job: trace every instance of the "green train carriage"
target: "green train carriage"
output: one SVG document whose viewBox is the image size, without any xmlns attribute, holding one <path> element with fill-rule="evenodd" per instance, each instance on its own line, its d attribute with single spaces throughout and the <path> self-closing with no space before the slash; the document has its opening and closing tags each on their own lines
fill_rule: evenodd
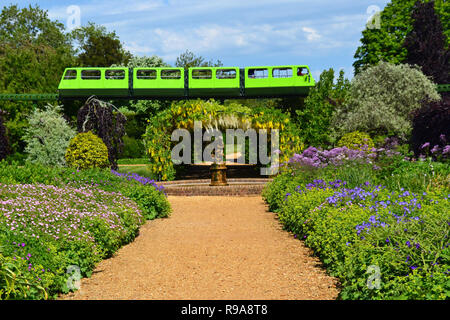
<svg viewBox="0 0 450 320">
<path fill-rule="evenodd" d="M 293 66 L 267 66 L 242 68 L 234 67 L 196 67 L 185 70 L 181 68 L 97 68 L 93 67 L 87 68 L 66 68 L 58 88 L 60 97 L 64 99 L 78 99 L 94 95 L 100 98 L 123 99 L 175 99 L 198 98 L 256 98 L 294 96 L 306 96 L 311 88 L 315 86 L 315 81 L 311 75 L 309 67 L 305 65 L 297 65 Z"/>
</svg>

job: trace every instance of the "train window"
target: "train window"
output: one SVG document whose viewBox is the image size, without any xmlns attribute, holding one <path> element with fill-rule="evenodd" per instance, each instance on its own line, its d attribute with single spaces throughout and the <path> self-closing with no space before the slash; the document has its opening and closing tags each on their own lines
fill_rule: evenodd
<svg viewBox="0 0 450 320">
<path fill-rule="evenodd" d="M 77 70 L 67 70 L 64 77 L 64 80 L 73 80 L 77 78 Z"/>
<path fill-rule="evenodd" d="M 192 78 L 195 79 L 212 79 L 212 70 L 210 69 L 194 69 L 192 72 Z"/>
<path fill-rule="evenodd" d="M 142 69 L 137 71 L 137 79 L 156 79 L 157 77 L 157 71 L 155 70 L 146 69 Z"/>
<path fill-rule="evenodd" d="M 97 80 L 101 79 L 101 71 L 99 70 L 82 70 L 81 73 L 81 78 L 84 80 Z"/>
<path fill-rule="evenodd" d="M 105 79 L 121 80 L 125 79 L 125 70 L 106 70 L 105 73 Z"/>
<path fill-rule="evenodd" d="M 274 68 L 272 74 L 273 78 L 291 78 L 293 74 L 293 72 L 292 68 Z"/>
<path fill-rule="evenodd" d="M 161 73 L 161 79 L 181 79 L 181 71 L 179 70 L 162 70 Z"/>
<path fill-rule="evenodd" d="M 216 78 L 219 79 L 235 79 L 237 75 L 237 73 L 235 69 L 218 69 L 216 72 Z"/>
<path fill-rule="evenodd" d="M 309 73 L 308 69 L 303 67 L 299 67 L 297 70 L 297 76 L 304 76 L 309 74 Z"/>
<path fill-rule="evenodd" d="M 248 77 L 254 79 L 259 79 L 268 78 L 268 69 L 249 69 L 248 72 Z"/>
</svg>

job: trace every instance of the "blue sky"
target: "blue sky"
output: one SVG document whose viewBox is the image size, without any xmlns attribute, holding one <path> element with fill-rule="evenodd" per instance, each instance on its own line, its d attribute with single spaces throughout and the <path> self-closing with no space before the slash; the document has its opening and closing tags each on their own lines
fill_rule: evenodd
<svg viewBox="0 0 450 320">
<path fill-rule="evenodd" d="M 188 49 L 208 59 L 221 60 L 225 66 L 245 66 L 299 64 L 309 65 L 316 79 L 323 69 L 332 67 L 337 70 L 344 69 L 348 77 L 352 78 L 353 70 L 352 65 L 354 55 L 366 23 L 376 7 L 383 9 L 389 1 L 385 0 L 215 0 L 99 0 L 22 1 L 18 0 L 8 1 L 0 0 L 2 7 L 12 2 L 24 6 L 37 4 L 42 8 L 48 10 L 50 17 L 68 25 L 69 18 L 68 7 L 74 4 L 80 8 L 81 25 L 85 25 L 90 21 L 103 25 L 110 31 L 115 31 L 127 49 L 136 55 L 158 55 L 172 65 L 178 55 Z"/>
</svg>

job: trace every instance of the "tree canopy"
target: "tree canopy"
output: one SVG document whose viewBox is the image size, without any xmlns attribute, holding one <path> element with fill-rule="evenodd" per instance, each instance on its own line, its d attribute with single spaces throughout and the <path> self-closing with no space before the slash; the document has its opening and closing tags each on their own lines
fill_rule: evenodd
<svg viewBox="0 0 450 320">
<path fill-rule="evenodd" d="M 381 61 L 397 64 L 405 62 L 407 57 L 407 49 L 403 46 L 406 36 L 413 28 L 413 22 L 412 13 L 417 0 L 392 0 L 384 9 L 380 14 L 380 28 L 367 28 L 362 32 L 361 45 L 358 47 L 354 57 L 355 61 L 353 65 L 355 69 L 355 74 L 357 74 L 366 68 L 376 64 Z M 449 46 L 450 32 L 450 3 L 445 0 L 435 0 L 435 9 L 443 26 L 444 33 L 446 37 L 446 45 Z"/>
<path fill-rule="evenodd" d="M 73 50 L 71 44 L 70 37 L 64 33 L 64 25 L 49 18 L 47 11 L 31 6 L 19 9 L 17 5 L 12 5 L 3 9 L 0 14 L 0 92 L 15 93 L 35 93 L 56 92 L 61 75 L 66 67 L 74 64 Z M 25 145 L 21 139 L 27 123 L 26 117 L 33 108 L 32 102 L 13 102 L 5 101 L 0 103 L 0 108 L 6 110 L 8 115 L 5 121 L 10 136 L 11 146 L 14 152 L 23 150 Z"/>
<path fill-rule="evenodd" d="M 104 26 L 98 26 L 93 23 L 90 23 L 86 26 L 73 30 L 71 36 L 78 44 L 77 53 L 78 51 L 77 61 L 80 66 L 93 67 L 108 67 L 115 64 L 126 65 L 132 56 L 130 52 L 126 51 L 115 33 L 116 32 L 108 32 Z"/>
<path fill-rule="evenodd" d="M 180 67 L 187 69 L 191 67 L 218 67 L 223 66 L 222 62 L 218 59 L 215 63 L 211 60 L 207 62 L 204 57 L 200 56 L 199 56 L 188 50 L 187 50 L 179 56 L 178 56 L 175 63 L 176 67 Z"/>
<path fill-rule="evenodd" d="M 433 82 L 416 67 L 405 64 L 396 65 L 381 61 L 378 65 L 370 67 L 359 74 L 352 80 L 349 92 L 348 102 L 338 106 L 332 120 L 332 128 L 341 135 L 348 132 L 361 131 L 375 135 L 394 135 L 406 140 L 412 128 L 411 119 L 411 113 L 421 107 L 422 101 L 428 99 L 436 102 L 440 97 Z"/>
<path fill-rule="evenodd" d="M 406 61 L 408 64 L 420 66 L 424 74 L 433 78 L 436 83 L 445 84 L 450 83 L 450 50 L 446 46 L 446 39 L 441 22 L 435 12 L 434 7 L 434 1 L 426 3 L 417 0 L 412 16 L 414 20 L 412 30 L 407 36 L 405 40 L 404 46 L 407 50 L 407 56 Z"/>
</svg>

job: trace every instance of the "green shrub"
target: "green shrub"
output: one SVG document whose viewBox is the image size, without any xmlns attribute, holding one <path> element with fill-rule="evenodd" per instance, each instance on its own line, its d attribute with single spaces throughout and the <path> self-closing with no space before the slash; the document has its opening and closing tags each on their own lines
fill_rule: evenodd
<svg viewBox="0 0 450 320">
<path fill-rule="evenodd" d="M 348 149 L 362 150 L 366 144 L 367 150 L 371 150 L 375 146 L 374 143 L 368 134 L 357 131 L 349 133 L 345 134 L 339 141 L 337 146 L 342 147 L 346 146 Z"/>
<path fill-rule="evenodd" d="M 44 275 L 40 274 L 41 280 L 33 275 L 31 272 L 26 272 L 27 267 L 26 260 L 15 259 L 12 257 L 5 256 L 0 252 L 0 300 L 33 299 L 47 299 L 48 295 L 44 286 L 51 282 L 53 278 L 51 274 Z M 35 266 L 38 268 L 42 268 L 42 266 Z"/>
<path fill-rule="evenodd" d="M 301 137 L 307 145 L 320 146 L 327 146 L 335 142 L 329 131 L 334 112 L 338 104 L 339 106 L 347 103 L 350 84 L 349 80 L 345 79 L 343 70 L 339 71 L 339 76 L 335 83 L 335 71 L 332 69 L 322 71 L 320 79 L 310 91 L 304 102 L 304 108 L 295 111 L 297 116 L 295 120 L 299 123 Z"/>
<path fill-rule="evenodd" d="M 27 119 L 29 124 L 25 131 L 23 139 L 26 143 L 25 151 L 27 154 L 27 160 L 33 162 L 51 166 L 60 165 L 58 166 L 66 165 L 65 157 L 65 153 L 70 141 L 75 135 L 75 130 L 71 128 L 61 114 L 62 108 L 59 106 L 53 106 L 49 104 L 44 110 L 40 110 L 36 109 Z"/>
<path fill-rule="evenodd" d="M 108 157 L 108 151 L 106 146 L 101 139 L 89 131 L 89 132 L 77 134 L 70 142 L 67 150 L 65 156 L 66 161 L 69 166 L 79 169 L 98 168 L 104 168 L 109 166 Z"/>
<path fill-rule="evenodd" d="M 358 74 L 352 81 L 349 93 L 350 97 L 347 104 L 342 106 L 338 105 L 332 121 L 332 129 L 341 134 L 358 130 L 369 133 L 373 136 L 381 134 L 395 135 L 405 140 L 411 132 L 412 126 L 410 113 L 420 108 L 422 100 L 427 99 L 435 101 L 440 99 L 435 86 L 418 68 L 402 64 L 398 65 L 382 62 L 376 66 L 370 67 Z"/>
<path fill-rule="evenodd" d="M 120 157 L 121 159 L 125 159 L 129 158 L 132 159 L 137 158 L 141 158 L 145 157 L 145 149 L 143 141 L 128 136 L 124 136 L 123 139 L 124 147 L 122 153 L 121 152 Z"/>
</svg>

